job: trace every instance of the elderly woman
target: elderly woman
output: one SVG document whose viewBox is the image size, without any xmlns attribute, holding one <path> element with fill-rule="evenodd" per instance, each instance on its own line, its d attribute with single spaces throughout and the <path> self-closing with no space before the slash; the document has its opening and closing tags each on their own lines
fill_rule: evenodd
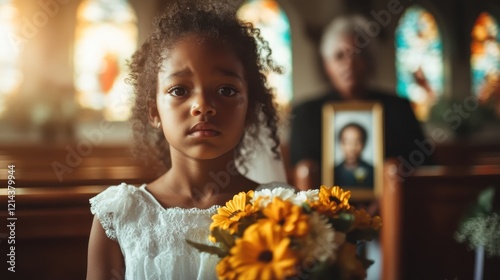
<svg viewBox="0 0 500 280">
<path fill-rule="evenodd" d="M 369 28 L 367 20 L 360 16 L 338 18 L 326 27 L 321 42 L 320 49 L 324 67 L 331 85 L 331 89 L 320 97 L 300 105 L 293 109 L 292 113 L 290 147 L 291 164 L 295 167 L 296 184 L 298 188 L 306 189 L 320 185 L 322 154 L 322 118 L 321 114 L 323 105 L 331 101 L 354 100 L 378 101 L 384 106 L 384 124 L 385 158 L 396 158 L 401 164 L 405 161 L 410 161 L 409 157 L 412 151 L 420 149 L 416 142 L 421 143 L 425 140 L 419 124 L 415 117 L 408 101 L 398 97 L 393 93 L 386 93 L 369 87 L 369 78 L 373 71 L 373 49 L 376 38 L 370 37 L 364 28 Z M 430 162 L 430 154 L 422 160 L 423 164 Z"/>
</svg>

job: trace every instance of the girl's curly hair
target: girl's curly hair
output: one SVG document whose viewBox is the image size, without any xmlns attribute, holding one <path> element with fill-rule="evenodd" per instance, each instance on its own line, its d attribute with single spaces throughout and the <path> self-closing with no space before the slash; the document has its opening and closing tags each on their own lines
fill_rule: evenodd
<svg viewBox="0 0 500 280">
<path fill-rule="evenodd" d="M 258 140 L 259 128 L 262 121 L 267 130 L 268 134 L 273 143 L 271 149 L 276 158 L 279 158 L 278 117 L 273 93 L 267 84 L 266 73 L 272 71 L 281 73 L 281 69 L 275 65 L 271 57 L 271 50 L 260 34 L 260 30 L 256 28 L 250 23 L 245 23 L 236 18 L 235 10 L 227 2 L 203 1 L 175 1 L 166 10 L 165 14 L 154 20 L 154 31 L 134 55 L 129 64 L 131 72 L 127 81 L 134 86 L 133 105 L 131 119 L 134 137 L 134 154 L 149 161 L 154 160 L 162 162 L 169 168 L 170 162 L 169 146 L 161 130 L 155 129 L 150 125 L 148 115 L 150 105 L 156 105 L 158 74 L 162 63 L 166 56 L 166 51 L 171 50 L 173 46 L 179 39 L 188 35 L 198 35 L 202 38 L 210 38 L 221 40 L 235 51 L 244 66 L 249 95 L 248 102 L 248 111 L 245 131 L 241 141 L 235 150 L 235 159 L 242 163 L 244 162 L 242 155 L 247 155 L 251 149 L 244 148 Z M 145 155 L 153 155 L 157 158 L 144 158 Z"/>
</svg>

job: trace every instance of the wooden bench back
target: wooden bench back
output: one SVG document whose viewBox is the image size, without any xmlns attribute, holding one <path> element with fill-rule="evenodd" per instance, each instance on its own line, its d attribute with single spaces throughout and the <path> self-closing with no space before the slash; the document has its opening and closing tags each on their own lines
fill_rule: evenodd
<svg viewBox="0 0 500 280">
<path fill-rule="evenodd" d="M 418 168 L 411 176 L 404 178 L 397 176 L 395 162 L 388 161 L 385 166 L 385 183 L 382 198 L 382 216 L 383 220 L 382 233 L 383 269 L 383 279 L 389 280 L 406 279 L 472 279 L 474 267 L 474 252 L 469 251 L 464 244 L 460 244 L 454 239 L 454 235 L 462 219 L 471 205 L 476 201 L 479 193 L 487 187 L 493 186 L 500 195 L 500 165 L 491 165 L 452 167 L 441 166 L 425 167 Z M 486 259 L 485 270 L 485 279 L 499 279 L 494 277 L 500 276 L 499 258 Z"/>
</svg>

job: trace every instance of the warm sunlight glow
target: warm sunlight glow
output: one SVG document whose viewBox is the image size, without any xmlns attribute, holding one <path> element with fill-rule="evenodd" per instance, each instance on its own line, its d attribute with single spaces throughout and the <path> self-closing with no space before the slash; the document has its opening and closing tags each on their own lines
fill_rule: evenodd
<svg viewBox="0 0 500 280">
<path fill-rule="evenodd" d="M 237 13 L 238 17 L 246 21 L 252 22 L 255 26 L 259 28 L 264 39 L 268 42 L 272 52 L 272 56 L 276 63 L 284 68 L 284 74 L 280 75 L 275 73 L 271 73 L 267 76 L 270 86 L 276 89 L 277 96 L 277 100 L 280 105 L 287 105 L 291 100 L 293 95 L 292 82 L 292 60 L 290 28 L 289 22 L 287 16 L 276 1 L 268 0 L 253 0 L 245 2 L 240 8 Z"/>
<path fill-rule="evenodd" d="M 14 22 L 18 16 L 18 11 L 11 2 L 11 0 L 0 0 L 0 118 L 6 109 L 7 100 L 19 87 L 22 80 L 22 74 L 18 67 L 18 54 L 19 50 L 17 49 L 14 41 L 16 36 Z"/>
<path fill-rule="evenodd" d="M 96 110 L 101 110 L 107 120 L 126 120 L 130 114 L 130 104 L 129 100 L 132 88 L 124 83 L 127 76 L 126 60 L 130 58 L 137 46 L 137 29 L 135 13 L 125 0 L 114 1 L 104 0 L 86 0 L 80 6 L 77 13 L 78 19 L 76 30 L 76 37 L 74 57 L 75 63 L 75 84 L 77 91 L 76 100 L 81 107 Z"/>
</svg>

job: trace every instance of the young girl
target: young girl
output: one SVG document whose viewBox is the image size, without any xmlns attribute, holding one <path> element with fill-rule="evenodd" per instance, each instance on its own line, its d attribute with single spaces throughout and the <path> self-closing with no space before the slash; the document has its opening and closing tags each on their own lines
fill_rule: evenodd
<svg viewBox="0 0 500 280">
<path fill-rule="evenodd" d="M 130 82 L 135 86 L 135 101 L 133 111 L 134 132 L 143 156 L 153 151 L 166 164 L 168 171 L 153 182 L 136 187 L 124 183 L 109 188 L 90 200 L 92 212 L 95 216 L 90 234 L 87 279 L 215 279 L 216 256 L 200 252 L 186 244 L 186 239 L 208 244 L 209 226 L 217 208 L 239 192 L 253 189 L 258 185 L 239 173 L 234 162 L 243 160 L 241 151 L 247 151 L 258 135 L 261 121 L 273 142 L 272 152 L 278 157 L 277 116 L 272 93 L 266 85 L 265 71 L 277 70 L 270 58 L 270 50 L 255 28 L 236 19 L 234 11 L 229 6 L 201 1 L 182 1 L 169 7 L 165 15 L 155 21 L 153 33 L 132 57 Z"/>
</svg>

